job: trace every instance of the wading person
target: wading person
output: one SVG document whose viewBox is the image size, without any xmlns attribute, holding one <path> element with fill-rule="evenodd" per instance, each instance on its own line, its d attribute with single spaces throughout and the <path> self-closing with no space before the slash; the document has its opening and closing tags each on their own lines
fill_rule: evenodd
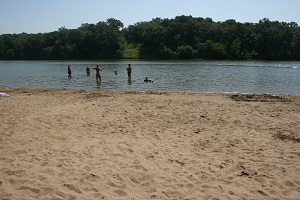
<svg viewBox="0 0 300 200">
<path fill-rule="evenodd" d="M 96 71 L 96 80 L 97 82 L 101 82 L 101 77 L 100 73 L 101 69 L 100 69 L 99 65 L 96 65 L 96 68 L 94 68 Z"/>
<path fill-rule="evenodd" d="M 132 71 L 131 64 L 128 64 L 127 70 L 128 78 L 129 79 L 131 79 L 131 75 Z"/>
<path fill-rule="evenodd" d="M 89 77 L 90 74 L 90 67 L 88 65 L 86 68 L 86 72 Z"/>
<path fill-rule="evenodd" d="M 70 65 L 68 67 L 68 76 L 71 77 L 71 73 L 72 73 Z"/>
</svg>

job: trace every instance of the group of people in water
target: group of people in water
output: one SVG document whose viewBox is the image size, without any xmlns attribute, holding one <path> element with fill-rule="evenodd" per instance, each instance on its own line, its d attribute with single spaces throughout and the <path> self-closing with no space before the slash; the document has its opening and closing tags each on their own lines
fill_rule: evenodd
<svg viewBox="0 0 300 200">
<path fill-rule="evenodd" d="M 94 67 L 92 68 L 96 70 L 96 80 L 97 82 L 101 82 L 101 76 L 100 71 L 102 71 L 102 69 L 100 69 L 100 65 L 97 64 L 96 67 Z M 132 69 L 131 64 L 128 64 L 127 68 L 126 71 L 127 69 L 128 80 L 131 80 Z M 70 65 L 68 65 L 68 76 L 71 77 L 72 71 Z M 86 69 L 86 74 L 89 76 L 91 72 L 89 71 L 91 70 L 89 66 L 87 66 Z M 149 82 L 154 82 L 151 80 L 147 78 L 149 77 L 146 77 L 144 81 L 144 82 L 148 83 Z M 115 71 L 115 75 L 117 75 L 117 71 Z"/>
</svg>

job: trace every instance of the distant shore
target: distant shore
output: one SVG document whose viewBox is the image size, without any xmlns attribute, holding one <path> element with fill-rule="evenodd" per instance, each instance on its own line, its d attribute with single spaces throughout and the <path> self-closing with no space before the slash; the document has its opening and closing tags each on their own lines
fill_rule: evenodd
<svg viewBox="0 0 300 200">
<path fill-rule="evenodd" d="M 297 199 L 300 195 L 300 132 L 300 97 L 250 94 L 218 94 L 175 92 L 153 92 L 93 90 L 68 90 L 0 88 L 0 92 L 6 92 L 10 97 L 0 97 L 1 122 L 0 127 L 0 197 L 4 199 L 165 199 Z"/>
</svg>

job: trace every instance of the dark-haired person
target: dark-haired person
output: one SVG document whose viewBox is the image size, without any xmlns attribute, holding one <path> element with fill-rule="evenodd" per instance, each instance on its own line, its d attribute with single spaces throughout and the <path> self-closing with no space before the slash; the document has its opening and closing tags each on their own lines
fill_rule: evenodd
<svg viewBox="0 0 300 200">
<path fill-rule="evenodd" d="M 70 65 L 68 65 L 68 76 L 71 77 L 71 73 L 72 73 Z"/>
<path fill-rule="evenodd" d="M 94 68 L 96 71 L 96 80 L 97 82 L 101 82 L 101 76 L 100 72 L 101 70 L 99 66 L 100 65 L 96 65 L 96 68 Z"/>
<path fill-rule="evenodd" d="M 146 83 L 150 82 L 150 83 L 154 82 L 151 80 L 147 78 L 149 77 L 146 77 L 144 81 Z"/>
<path fill-rule="evenodd" d="M 131 75 L 132 71 L 131 64 L 128 64 L 127 70 L 128 78 L 129 79 L 131 79 Z"/>
<path fill-rule="evenodd" d="M 86 68 L 86 72 L 89 77 L 90 74 L 90 67 L 88 65 Z"/>
</svg>

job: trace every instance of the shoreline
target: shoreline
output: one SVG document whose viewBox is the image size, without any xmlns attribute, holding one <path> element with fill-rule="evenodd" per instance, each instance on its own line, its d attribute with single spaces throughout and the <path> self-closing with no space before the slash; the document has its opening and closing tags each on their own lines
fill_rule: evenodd
<svg viewBox="0 0 300 200">
<path fill-rule="evenodd" d="M 41 89 L 10 88 L 1 92 L 9 93 L 10 97 L 0 97 L 1 122 L 0 127 L 0 197 L 8 199 L 180 199 L 296 199 L 300 197 L 300 123 L 300 97 L 288 95 L 226 94 L 178 92 L 87 90 Z"/>
<path fill-rule="evenodd" d="M 55 88 L 21 88 L 5 87 L 1 86 L 0 88 L 0 92 L 14 92 L 19 91 L 24 93 L 27 91 L 75 91 L 79 91 L 84 92 L 82 91 L 91 92 L 103 92 L 130 93 L 134 93 L 161 94 L 166 94 L 168 93 L 173 94 L 171 93 L 177 94 L 175 93 L 181 94 L 179 93 L 186 94 L 201 94 L 206 95 L 204 94 L 213 95 L 223 95 L 227 96 L 236 95 L 244 95 L 265 96 L 286 97 L 300 97 L 300 95 L 284 94 L 279 94 L 259 93 L 249 93 L 229 92 L 224 92 L 220 93 L 216 92 L 207 92 L 187 91 L 178 91 L 148 90 L 121 90 L 101 89 L 96 89 L 92 90 L 88 89 L 69 89 L 63 88 L 59 89 Z"/>
</svg>

